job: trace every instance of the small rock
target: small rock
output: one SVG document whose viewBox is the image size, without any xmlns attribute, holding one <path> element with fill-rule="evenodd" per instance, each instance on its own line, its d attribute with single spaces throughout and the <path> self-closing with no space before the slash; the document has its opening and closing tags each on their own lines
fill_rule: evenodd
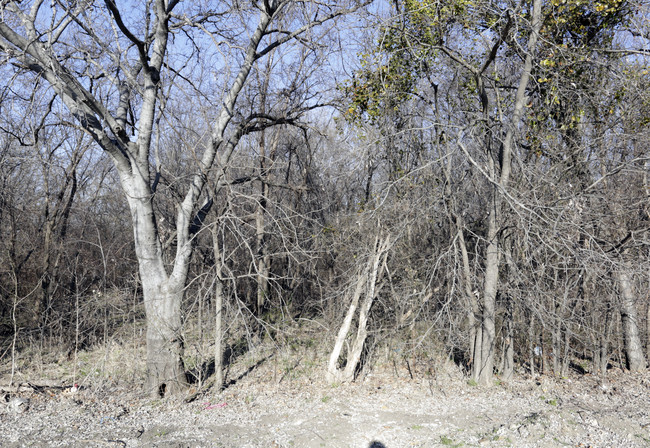
<svg viewBox="0 0 650 448">
<path fill-rule="evenodd" d="M 10 400 L 7 406 L 10 412 L 15 413 L 25 413 L 28 409 L 30 404 L 30 400 L 25 398 L 17 397 Z"/>
</svg>

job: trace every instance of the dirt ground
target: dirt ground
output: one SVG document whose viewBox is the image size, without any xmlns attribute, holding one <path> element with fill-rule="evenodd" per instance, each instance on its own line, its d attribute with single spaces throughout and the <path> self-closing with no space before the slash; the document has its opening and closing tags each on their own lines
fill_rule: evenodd
<svg viewBox="0 0 650 448">
<path fill-rule="evenodd" d="M 239 380 L 217 395 L 210 391 L 187 403 L 181 400 L 150 400 L 123 386 L 106 383 L 96 387 L 89 378 L 75 394 L 56 386 L 4 394 L 0 415 L 0 446 L 5 447 L 336 447 L 375 448 L 426 447 L 645 447 L 650 446 L 650 375 L 610 372 L 605 380 L 587 375 L 561 379 L 543 376 L 534 378 L 520 376 L 513 381 L 488 387 L 474 387 L 453 367 L 439 370 L 436 374 L 413 379 L 406 372 L 376 369 L 349 385 L 327 385 L 320 378 L 318 367 L 310 371 L 297 369 L 270 363 L 242 371 Z M 18 397 L 29 399 L 29 408 L 21 413 L 12 408 L 11 401 Z M 32 384 L 39 385 L 39 378 L 29 378 Z"/>
</svg>

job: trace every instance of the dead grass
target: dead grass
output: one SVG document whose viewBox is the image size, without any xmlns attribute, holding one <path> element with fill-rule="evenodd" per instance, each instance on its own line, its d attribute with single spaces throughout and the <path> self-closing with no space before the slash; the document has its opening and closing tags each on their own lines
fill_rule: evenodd
<svg viewBox="0 0 650 448">
<path fill-rule="evenodd" d="M 69 386 L 76 381 L 82 388 L 73 401 L 58 388 L 46 394 L 24 392 L 33 401 L 29 411 L 19 416 L 0 410 L 0 434 L 9 446 L 49 446 L 54 443 L 70 446 L 87 446 L 89 440 L 103 443 L 119 439 L 129 446 L 150 446 L 165 442 L 198 446 L 324 446 L 368 448 L 376 440 L 391 448 L 399 446 L 445 446 L 444 440 L 467 446 L 557 446 L 557 440 L 577 446 L 582 443 L 598 446 L 640 446 L 650 439 L 647 390 L 650 385 L 646 375 L 613 374 L 610 385 L 604 390 L 592 376 L 577 376 L 567 379 L 546 377 L 522 378 L 488 388 L 470 387 L 461 368 L 446 356 L 429 347 L 403 352 L 394 349 L 400 344 L 377 344 L 355 384 L 327 384 L 323 377 L 332 336 L 318 322 L 296 322 L 284 335 L 253 337 L 243 333 L 229 335 L 231 356 L 226 379 L 228 386 L 223 392 L 210 387 L 209 377 L 192 385 L 195 400 L 188 403 L 177 399 L 152 400 L 139 391 L 145 372 L 145 348 L 142 340 L 114 339 L 72 354 L 54 347 L 44 350 L 29 346 L 18 353 L 16 381 Z M 197 364 L 209 363 L 212 353 L 209 339 L 200 344 L 190 340 L 187 357 Z M 5 359 L 0 366 L 3 384 L 9 367 Z"/>
</svg>

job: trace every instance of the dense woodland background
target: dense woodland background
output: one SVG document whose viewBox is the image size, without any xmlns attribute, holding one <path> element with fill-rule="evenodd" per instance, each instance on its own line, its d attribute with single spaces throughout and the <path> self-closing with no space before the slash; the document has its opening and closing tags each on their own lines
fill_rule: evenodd
<svg viewBox="0 0 650 448">
<path fill-rule="evenodd" d="M 136 216 L 122 173 L 147 165 L 145 176 L 155 238 L 167 273 L 174 272 L 184 249 L 191 250 L 180 296 L 178 322 L 170 325 L 175 353 L 184 369 L 213 361 L 236 342 L 282 341 L 303 323 L 323 327 L 317 342 L 332 353 L 323 371 L 331 381 L 349 381 L 380 352 L 419 357 L 429 363 L 449 356 L 480 384 L 518 372 L 605 372 L 612 364 L 643 371 L 650 353 L 650 147 L 649 10 L 645 0 L 457 1 L 418 0 L 359 2 L 266 1 L 262 2 L 73 2 L 1 1 L 0 34 L 0 357 L 4 363 L 32 349 L 76 352 L 109 341 L 145 340 L 144 324 L 155 325 L 143 286 L 144 267 L 134 234 Z M 250 70 L 229 108 L 227 97 L 251 54 Z M 266 18 L 268 23 L 252 51 L 249 43 Z M 228 117 L 216 144 L 215 129 L 226 109 Z M 217 158 L 206 165 L 204 155 L 213 148 Z M 195 196 L 186 201 L 198 177 L 202 180 Z M 147 120 L 151 123 L 149 142 L 142 142 Z M 120 154 L 132 164 L 125 170 Z"/>
</svg>

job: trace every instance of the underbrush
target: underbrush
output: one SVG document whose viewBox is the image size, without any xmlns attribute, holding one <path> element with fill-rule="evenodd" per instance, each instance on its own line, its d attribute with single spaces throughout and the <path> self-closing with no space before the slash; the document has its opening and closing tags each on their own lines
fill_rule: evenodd
<svg viewBox="0 0 650 448">
<path fill-rule="evenodd" d="M 0 362 L 0 384 L 19 383 L 48 384 L 60 386 L 78 384 L 82 387 L 98 391 L 118 388 L 138 393 L 146 375 L 146 353 L 144 323 L 137 320 L 120 327 L 104 341 L 81 349 L 56 343 L 48 344 L 24 339 L 16 349 L 13 357 L 6 355 Z M 278 385 L 323 383 L 327 362 L 333 343 L 333 332 L 321 321 L 306 319 L 267 322 L 252 333 L 250 325 L 229 329 L 225 337 L 223 354 L 224 388 L 243 382 L 251 381 Z M 405 337 L 395 336 L 381 340 L 372 339 L 357 375 L 358 382 L 370 375 L 381 372 L 397 379 L 424 379 L 437 387 L 453 379 L 462 381 L 463 373 L 433 342 L 415 345 Z M 213 330 L 198 327 L 197 322 L 186 322 L 184 335 L 186 343 L 183 359 L 190 385 L 190 394 L 197 395 L 220 393 L 214 383 L 215 349 Z"/>
<path fill-rule="evenodd" d="M 0 362 L 0 384 L 17 384 L 26 383 L 62 386 L 77 384 L 83 388 L 104 389 L 118 387 L 129 388 L 143 383 L 146 370 L 146 350 L 143 343 L 136 341 L 120 342 L 110 340 L 102 344 L 98 344 L 79 351 L 66 349 L 62 350 L 60 346 L 45 346 L 34 344 L 15 351 L 14 359 L 7 357 Z"/>
</svg>

